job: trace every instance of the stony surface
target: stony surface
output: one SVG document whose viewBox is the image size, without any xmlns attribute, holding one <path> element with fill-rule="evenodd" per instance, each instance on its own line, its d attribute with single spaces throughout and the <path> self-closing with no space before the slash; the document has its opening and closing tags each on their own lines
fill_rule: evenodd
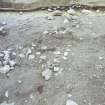
<svg viewBox="0 0 105 105">
<path fill-rule="evenodd" d="M 105 30 L 104 28 L 105 24 L 104 19 L 105 21 L 105 12 L 96 12 L 84 10 L 82 11 L 76 11 L 73 15 L 63 11 L 61 16 L 54 16 L 54 19 L 48 20 L 47 16 L 52 16 L 52 12 L 45 11 L 41 11 L 30 13 L 24 13 L 20 15 L 19 13 L 6 13 L 0 12 L 0 23 L 6 23 L 4 28 L 9 30 L 8 34 L 4 37 L 0 36 L 0 58 L 1 64 L 0 68 L 3 66 L 7 65 L 9 67 L 13 67 L 13 69 L 5 73 L 0 73 L 0 105 L 105 105 Z M 2 63 L 6 64 L 2 66 Z"/>
</svg>

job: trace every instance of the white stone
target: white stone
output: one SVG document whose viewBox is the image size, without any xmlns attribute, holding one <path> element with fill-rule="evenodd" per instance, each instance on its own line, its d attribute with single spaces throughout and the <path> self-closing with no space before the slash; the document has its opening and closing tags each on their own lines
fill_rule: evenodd
<svg viewBox="0 0 105 105">
<path fill-rule="evenodd" d="M 9 92 L 7 90 L 5 93 L 5 97 L 9 98 L 7 97 L 9 97 Z"/>
<path fill-rule="evenodd" d="M 23 13 L 24 12 L 20 11 L 19 14 L 22 15 Z"/>
<path fill-rule="evenodd" d="M 61 16 L 62 15 L 62 11 L 58 10 L 56 10 L 51 14 L 54 16 Z"/>
<path fill-rule="evenodd" d="M 42 53 L 40 52 L 36 52 L 36 55 L 40 55 Z"/>
<path fill-rule="evenodd" d="M 68 98 L 71 98 L 72 96 L 70 93 L 66 95 L 68 95 Z"/>
<path fill-rule="evenodd" d="M 4 57 L 4 54 L 2 53 L 0 53 L 0 57 Z"/>
<path fill-rule="evenodd" d="M 67 57 L 69 53 L 68 52 L 64 52 L 64 56 Z"/>
<path fill-rule="evenodd" d="M 54 51 L 55 56 L 56 55 L 60 55 L 62 53 L 59 51 Z"/>
<path fill-rule="evenodd" d="M 100 56 L 99 59 L 100 60 L 104 59 L 104 58 Z"/>
<path fill-rule="evenodd" d="M 46 79 L 44 80 L 49 80 L 51 78 L 52 72 L 51 70 L 47 69 L 46 70 L 42 72 L 42 76 Z"/>
<path fill-rule="evenodd" d="M 1 23 L 4 25 L 8 24 L 4 21 Z"/>
<path fill-rule="evenodd" d="M 46 57 L 47 56 L 43 55 L 39 57 L 41 58 L 39 59 L 46 60 Z"/>
<path fill-rule="evenodd" d="M 52 12 L 53 10 L 49 8 L 48 7 L 48 12 Z"/>
<path fill-rule="evenodd" d="M 45 35 L 47 35 L 49 32 L 47 30 L 42 33 Z"/>
<path fill-rule="evenodd" d="M 83 8 L 82 13 L 88 14 L 92 13 L 92 11 L 84 9 Z"/>
<path fill-rule="evenodd" d="M 22 81 L 20 80 L 17 82 L 20 84 L 22 84 Z"/>
<path fill-rule="evenodd" d="M 48 20 L 53 20 L 55 18 L 52 16 L 48 16 Z"/>
<path fill-rule="evenodd" d="M 0 32 L 2 32 L 4 28 L 2 25 L 0 28 Z"/>
<path fill-rule="evenodd" d="M 32 47 L 36 47 L 36 44 L 32 43 Z"/>
<path fill-rule="evenodd" d="M 43 46 L 42 45 L 41 50 L 46 50 L 47 48 L 47 46 Z"/>
<path fill-rule="evenodd" d="M 16 62 L 12 60 L 10 60 L 9 63 L 11 67 L 14 67 L 16 64 Z"/>
<path fill-rule="evenodd" d="M 54 71 L 56 72 L 60 70 L 60 68 L 58 67 L 54 67 Z"/>
<path fill-rule="evenodd" d="M 72 15 L 76 14 L 75 10 L 71 8 L 66 12 L 69 13 L 71 15 Z"/>
<path fill-rule="evenodd" d="M 9 65 L 5 65 L 5 66 L 0 68 L 0 73 L 3 73 L 4 74 L 10 71 L 11 69 Z"/>
<path fill-rule="evenodd" d="M 68 21 L 70 20 L 66 19 L 64 20 L 64 24 L 66 24 L 70 22 Z"/>
<path fill-rule="evenodd" d="M 29 60 L 31 60 L 35 58 L 35 55 L 29 55 Z"/>
<path fill-rule="evenodd" d="M 66 105 L 79 105 L 77 103 L 69 99 L 68 101 L 67 99 Z"/>
<path fill-rule="evenodd" d="M 22 53 L 18 55 L 20 58 L 24 58 L 26 56 Z"/>
</svg>

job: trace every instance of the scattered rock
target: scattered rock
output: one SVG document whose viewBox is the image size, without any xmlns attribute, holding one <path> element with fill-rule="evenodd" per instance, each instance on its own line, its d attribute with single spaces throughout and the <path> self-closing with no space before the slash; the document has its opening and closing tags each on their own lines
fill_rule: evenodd
<svg viewBox="0 0 105 105">
<path fill-rule="evenodd" d="M 29 60 L 31 60 L 35 58 L 35 55 L 29 55 Z"/>
<path fill-rule="evenodd" d="M 54 51 L 55 56 L 56 55 L 60 55 L 62 53 L 59 51 Z"/>
<path fill-rule="evenodd" d="M 9 95 L 8 91 L 7 90 L 5 93 L 5 97 L 7 97 L 8 99 Z"/>
<path fill-rule="evenodd" d="M 20 84 L 22 84 L 22 81 L 20 80 L 17 82 Z"/>
<path fill-rule="evenodd" d="M 34 95 L 33 97 L 33 94 L 30 94 L 29 98 L 30 96 L 30 99 L 33 99 Z"/>
<path fill-rule="evenodd" d="M 104 58 L 100 56 L 99 59 L 99 60 L 103 60 Z"/>
<path fill-rule="evenodd" d="M 69 13 L 71 15 L 72 15 L 76 14 L 75 10 L 71 8 L 66 12 Z"/>
<path fill-rule="evenodd" d="M 49 17 L 48 15 L 48 20 L 53 20 L 54 18 L 54 17 L 50 15 Z"/>
<path fill-rule="evenodd" d="M 20 11 L 19 14 L 22 15 L 23 13 L 24 12 Z"/>
<path fill-rule="evenodd" d="M 88 14 L 92 13 L 92 11 L 84 9 L 83 8 L 82 13 Z"/>
<path fill-rule="evenodd" d="M 69 99 L 70 98 L 73 96 L 71 94 L 67 94 Z"/>
<path fill-rule="evenodd" d="M 54 11 L 50 8 L 48 8 L 48 12 L 51 12 Z"/>
<path fill-rule="evenodd" d="M 7 24 L 4 20 L 2 23 L 2 25 L 6 25 Z"/>
<path fill-rule="evenodd" d="M 5 65 L 5 66 L 0 68 L 0 73 L 4 73 L 2 74 L 8 73 L 11 69 L 9 65 Z"/>
<path fill-rule="evenodd" d="M 40 59 L 45 60 L 46 60 L 46 56 L 44 55 L 42 55 L 41 54 Z"/>
<path fill-rule="evenodd" d="M 62 11 L 58 10 L 56 10 L 51 14 L 54 16 L 61 16 L 62 15 Z"/>
<path fill-rule="evenodd" d="M 56 72 L 60 70 L 60 68 L 58 67 L 54 67 L 54 71 Z"/>
<path fill-rule="evenodd" d="M 10 67 L 14 67 L 16 64 L 16 62 L 12 60 L 10 60 L 9 63 Z"/>
<path fill-rule="evenodd" d="M 45 35 L 47 35 L 49 32 L 47 30 L 42 33 Z"/>
<path fill-rule="evenodd" d="M 69 99 L 68 101 L 67 99 L 66 105 L 79 105 L 77 103 Z"/>
<path fill-rule="evenodd" d="M 36 55 L 40 55 L 42 53 L 40 52 L 36 52 Z"/>
<path fill-rule="evenodd" d="M 67 57 L 69 53 L 68 52 L 64 52 L 64 56 Z"/>
<path fill-rule="evenodd" d="M 42 72 L 42 76 L 46 79 L 44 80 L 49 80 L 51 78 L 52 72 L 51 70 L 47 69 L 46 70 Z"/>
<path fill-rule="evenodd" d="M 64 24 L 66 24 L 70 22 L 68 21 L 70 20 L 66 19 L 64 20 Z"/>
<path fill-rule="evenodd" d="M 25 55 L 22 53 L 18 55 L 20 58 L 25 58 Z"/>
</svg>

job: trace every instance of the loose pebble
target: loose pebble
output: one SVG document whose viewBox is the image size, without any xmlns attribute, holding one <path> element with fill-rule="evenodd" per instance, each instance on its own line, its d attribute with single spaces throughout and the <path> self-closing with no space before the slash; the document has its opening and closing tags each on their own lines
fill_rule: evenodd
<svg viewBox="0 0 105 105">
<path fill-rule="evenodd" d="M 92 11 L 84 9 L 83 8 L 82 13 L 88 14 L 92 13 Z"/>
<path fill-rule="evenodd" d="M 68 21 L 70 20 L 66 19 L 64 20 L 64 24 L 66 24 L 70 22 Z"/>
<path fill-rule="evenodd" d="M 30 94 L 29 98 L 30 96 L 30 99 L 33 99 L 34 95 L 33 97 L 33 94 Z"/>
<path fill-rule="evenodd" d="M 47 30 L 42 33 L 45 35 L 47 35 L 49 32 Z"/>
<path fill-rule="evenodd" d="M 5 29 L 4 28 L 2 25 L 0 28 L 0 32 L 1 32 Z"/>
<path fill-rule="evenodd" d="M 7 97 L 9 97 L 9 92 L 7 90 L 5 93 L 5 97 L 9 98 Z"/>
<path fill-rule="evenodd" d="M 55 56 L 56 55 L 60 55 L 62 53 L 59 51 L 54 51 Z"/>
<path fill-rule="evenodd" d="M 22 84 L 22 81 L 20 80 L 17 82 L 20 84 Z"/>
<path fill-rule="evenodd" d="M 56 72 L 60 70 L 60 68 L 58 67 L 54 67 L 54 71 Z"/>
<path fill-rule="evenodd" d="M 35 58 L 35 55 L 29 55 L 29 60 L 31 60 Z"/>
<path fill-rule="evenodd" d="M 56 10 L 51 14 L 54 16 L 61 16 L 62 15 L 62 11 L 58 10 Z"/>
<path fill-rule="evenodd" d="M 51 78 L 52 72 L 51 70 L 47 69 L 46 70 L 42 72 L 42 77 L 46 78 L 45 79 L 45 80 L 49 80 Z"/>
<path fill-rule="evenodd" d="M 24 12 L 20 11 L 19 14 L 22 15 L 23 13 Z"/>
<path fill-rule="evenodd" d="M 103 60 L 104 58 L 100 56 L 99 59 L 99 60 Z"/>
<path fill-rule="evenodd" d="M 36 55 L 40 55 L 42 53 L 40 52 L 36 52 Z"/>
<path fill-rule="evenodd" d="M 48 20 L 53 20 L 55 18 L 52 16 L 48 16 Z"/>
<path fill-rule="evenodd" d="M 9 61 L 10 67 L 14 67 L 16 64 L 17 63 L 13 60 L 11 60 Z"/>
<path fill-rule="evenodd" d="M 66 105 L 79 105 L 77 103 L 69 99 L 68 101 L 67 99 Z"/>
<path fill-rule="evenodd" d="M 48 12 L 52 12 L 53 10 L 49 8 L 48 7 Z"/>
<path fill-rule="evenodd" d="M 72 15 L 76 14 L 75 10 L 71 8 L 66 12 L 69 13 L 71 15 Z"/>
<path fill-rule="evenodd" d="M 25 55 L 22 53 L 18 55 L 20 58 L 25 58 Z"/>
<path fill-rule="evenodd" d="M 45 60 L 46 60 L 46 56 L 44 55 L 42 55 L 41 54 L 40 59 Z"/>
<path fill-rule="evenodd" d="M 68 56 L 68 52 L 64 52 L 64 56 L 67 57 Z"/>
<path fill-rule="evenodd" d="M 0 73 L 4 73 L 2 74 L 8 73 L 11 69 L 9 65 L 5 65 L 5 66 L 0 68 Z"/>
</svg>

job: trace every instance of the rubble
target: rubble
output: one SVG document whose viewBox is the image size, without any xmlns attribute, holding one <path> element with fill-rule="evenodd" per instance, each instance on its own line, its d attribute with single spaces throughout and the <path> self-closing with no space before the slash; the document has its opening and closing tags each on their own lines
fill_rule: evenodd
<svg viewBox="0 0 105 105">
<path fill-rule="evenodd" d="M 1 51 L 0 54 L 0 60 L 1 64 L 0 69 L 0 73 L 4 73 L 3 74 L 7 73 L 11 70 L 13 70 L 16 64 L 15 60 L 14 62 L 14 56 L 13 58 L 14 55 L 15 54 L 10 51 L 6 50 L 5 51 Z"/>
</svg>

